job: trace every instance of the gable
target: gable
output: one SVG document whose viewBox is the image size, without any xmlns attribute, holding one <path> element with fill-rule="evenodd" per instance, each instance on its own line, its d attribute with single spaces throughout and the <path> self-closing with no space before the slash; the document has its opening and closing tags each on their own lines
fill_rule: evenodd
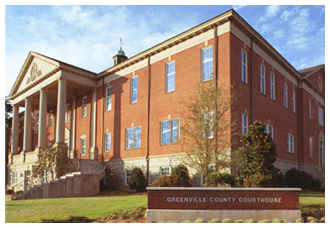
<svg viewBox="0 0 330 228">
<path fill-rule="evenodd" d="M 322 70 L 318 70 L 307 77 L 307 80 L 318 90 L 323 94 L 325 94 L 325 78 L 323 73 Z"/>
</svg>

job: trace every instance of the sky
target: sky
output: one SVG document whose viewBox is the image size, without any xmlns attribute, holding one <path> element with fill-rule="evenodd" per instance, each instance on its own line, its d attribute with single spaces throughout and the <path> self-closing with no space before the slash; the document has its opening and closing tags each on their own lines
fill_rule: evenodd
<svg viewBox="0 0 330 228">
<path fill-rule="evenodd" d="M 170 38 L 221 14 L 231 9 L 235 10 L 244 19 L 280 53 L 292 65 L 298 70 L 325 63 L 325 1 L 313 1 L 312 3 L 321 5 L 212 5 L 132 5 L 37 5 L 43 2 L 36 1 L 36 5 L 20 5 L 15 0 L 9 1 L 5 0 L 3 7 L 4 17 L 4 35 L 5 39 L 4 52 L 5 58 L 3 72 L 5 80 L 3 84 L 5 95 L 8 96 L 30 50 L 90 71 L 99 73 L 113 66 L 113 57 L 120 48 L 120 38 L 122 38 L 122 47 L 128 59 Z M 67 1 L 63 4 L 77 3 L 76 1 Z M 96 0 L 93 4 L 98 4 Z"/>
</svg>

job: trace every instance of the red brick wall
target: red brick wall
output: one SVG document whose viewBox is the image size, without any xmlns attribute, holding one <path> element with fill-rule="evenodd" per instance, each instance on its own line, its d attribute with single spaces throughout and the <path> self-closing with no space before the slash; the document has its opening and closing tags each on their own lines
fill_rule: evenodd
<svg viewBox="0 0 330 228">
<path fill-rule="evenodd" d="M 165 188 L 162 190 L 152 190 L 148 187 L 148 209 L 172 209 L 195 210 L 299 210 L 299 189 L 290 190 L 284 189 L 273 190 L 239 189 L 209 189 L 203 188 L 191 190 L 188 190 L 176 188 L 175 189 Z M 219 199 L 227 198 L 227 202 L 219 202 Z M 194 197 L 196 202 L 189 202 L 189 200 L 194 201 Z M 261 202 L 263 198 L 264 202 Z M 268 199 L 267 203 L 266 197 Z"/>
</svg>

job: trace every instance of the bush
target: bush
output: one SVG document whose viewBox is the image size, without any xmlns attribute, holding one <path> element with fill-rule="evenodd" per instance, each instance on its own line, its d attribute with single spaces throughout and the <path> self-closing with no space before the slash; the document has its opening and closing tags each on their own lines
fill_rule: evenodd
<svg viewBox="0 0 330 228">
<path fill-rule="evenodd" d="M 130 176 L 128 180 L 129 186 L 130 189 L 135 190 L 138 192 L 145 192 L 146 190 L 146 180 L 144 175 L 141 169 L 137 167 L 134 167 L 130 174 Z"/>
<path fill-rule="evenodd" d="M 222 223 L 233 223 L 232 219 L 228 218 L 226 218 L 222 220 Z"/>
<path fill-rule="evenodd" d="M 310 216 L 314 216 L 315 212 L 317 211 L 325 208 L 325 205 L 323 204 L 300 204 L 300 209 L 303 217 Z"/>
<path fill-rule="evenodd" d="M 5 194 L 14 194 L 14 191 L 11 189 L 6 189 L 5 192 Z"/>
<path fill-rule="evenodd" d="M 289 187 L 296 187 L 304 189 L 308 189 L 316 191 L 320 191 L 321 189 L 321 183 L 320 179 L 315 178 L 310 174 L 304 171 L 300 171 L 295 168 L 292 168 L 286 172 L 285 177 L 286 185 Z"/>
<path fill-rule="evenodd" d="M 235 186 L 236 184 L 235 177 L 232 175 L 228 173 L 221 173 L 217 171 L 213 171 L 215 172 L 212 172 L 207 176 L 205 180 L 206 186 L 209 186 L 213 184 L 216 185 L 225 186 L 223 185 Z"/>
<path fill-rule="evenodd" d="M 137 208 L 133 208 L 130 210 L 123 210 L 117 211 L 111 214 L 107 215 L 102 219 L 106 220 L 112 220 L 117 219 L 133 221 L 139 218 L 144 218 L 146 212 L 146 208 L 144 207 L 135 207 Z"/>
<path fill-rule="evenodd" d="M 95 221 L 84 216 L 70 216 L 64 219 L 59 219 L 55 218 L 47 219 L 42 218 L 41 221 L 41 223 L 89 223 Z"/>
<path fill-rule="evenodd" d="M 155 187 L 184 187 L 184 181 L 176 176 L 167 176 L 161 175 L 163 176 L 160 176 L 151 184 Z"/>
<path fill-rule="evenodd" d="M 182 179 L 184 186 L 182 187 L 192 187 L 189 175 L 189 173 L 188 169 L 185 165 L 181 164 L 172 169 L 171 175 L 176 176 L 181 179 Z"/>
<path fill-rule="evenodd" d="M 192 223 L 204 223 L 204 220 L 201 218 L 199 218 L 197 219 Z"/>
<path fill-rule="evenodd" d="M 217 218 L 215 218 L 209 221 L 207 222 L 210 223 L 220 223 L 220 220 Z"/>
</svg>

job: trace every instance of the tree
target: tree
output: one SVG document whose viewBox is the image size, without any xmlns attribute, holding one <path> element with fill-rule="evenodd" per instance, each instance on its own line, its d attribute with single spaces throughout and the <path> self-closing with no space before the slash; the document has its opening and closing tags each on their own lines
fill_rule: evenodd
<svg viewBox="0 0 330 228">
<path fill-rule="evenodd" d="M 57 147 L 53 147 L 52 145 L 48 145 L 48 146 L 40 148 L 38 154 L 38 159 L 36 163 L 32 167 L 33 177 L 41 177 L 50 172 L 51 174 L 52 180 L 54 180 L 54 174 L 58 179 L 61 175 L 62 176 L 72 169 L 74 168 L 70 166 L 70 161 L 65 150 L 63 150 Z"/>
<path fill-rule="evenodd" d="M 145 192 L 146 190 L 146 180 L 142 170 L 140 169 L 142 168 L 134 167 L 130 174 L 128 181 L 129 184 L 129 188 L 138 192 Z"/>
<path fill-rule="evenodd" d="M 10 99 L 7 97 L 5 97 L 5 125 L 9 128 L 11 128 L 12 123 L 11 122 L 9 118 L 9 117 L 13 110 L 12 106 L 10 102 Z"/>
<path fill-rule="evenodd" d="M 211 83 L 203 83 L 196 86 L 195 94 L 187 100 L 189 101 L 182 103 L 183 109 L 181 113 L 182 123 L 181 131 L 183 136 L 181 140 L 182 150 L 186 152 L 182 160 L 183 164 L 187 165 L 206 177 L 211 171 L 216 170 L 230 168 L 232 165 L 231 153 L 233 130 L 235 126 L 235 121 L 231 112 L 231 105 L 236 101 L 236 93 L 231 91 L 231 87 L 223 85 L 217 86 Z M 209 169 L 211 165 L 214 169 Z"/>
<path fill-rule="evenodd" d="M 189 175 L 189 172 L 186 166 L 182 164 L 177 165 L 179 166 L 174 167 L 171 173 L 171 175 L 176 176 L 182 180 L 184 184 L 184 187 L 191 187 L 191 183 Z"/>
<path fill-rule="evenodd" d="M 268 187 L 272 186 L 274 187 L 282 185 L 283 180 L 282 175 L 279 170 L 272 165 L 276 160 L 277 153 L 276 152 L 276 146 L 272 138 L 269 134 L 265 133 L 265 126 L 259 121 L 255 121 L 248 129 L 248 134 L 241 136 L 241 142 L 245 145 L 237 149 L 237 151 L 242 161 L 241 165 L 242 169 L 237 171 L 241 183 L 244 183 L 245 186 L 256 187 Z"/>
</svg>

